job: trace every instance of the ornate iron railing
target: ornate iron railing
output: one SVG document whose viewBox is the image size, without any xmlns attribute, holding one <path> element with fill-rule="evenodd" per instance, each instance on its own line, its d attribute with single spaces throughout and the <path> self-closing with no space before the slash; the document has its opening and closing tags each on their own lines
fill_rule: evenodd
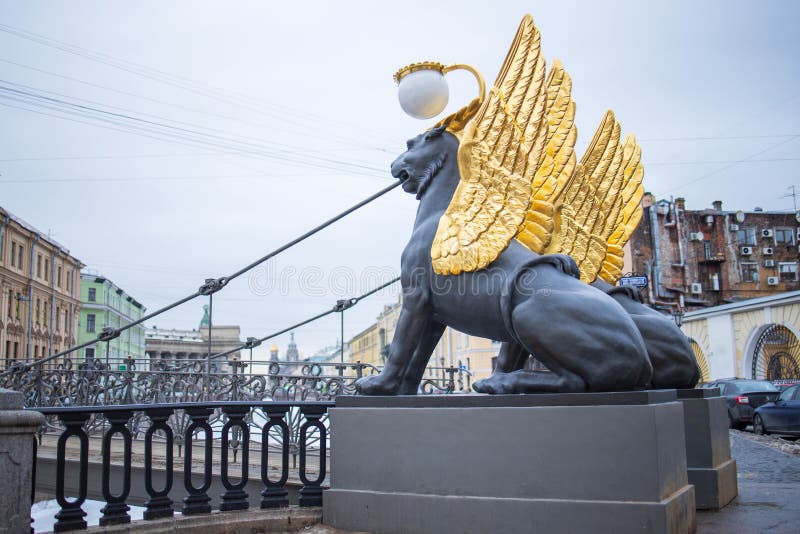
<svg viewBox="0 0 800 534">
<path fill-rule="evenodd" d="M 168 359 L 91 359 L 75 364 L 69 358 L 51 367 L 35 366 L 0 376 L 0 386 L 24 393 L 27 407 L 106 406 L 124 404 L 213 401 L 288 401 L 331 400 L 340 394 L 355 394 L 355 381 L 364 376 L 381 372 L 379 367 L 363 363 L 327 363 L 272 361 L 212 361 L 209 373 L 206 360 Z M 429 368 L 420 387 L 420 394 L 438 394 L 469 391 L 471 386 L 471 371 L 459 361 L 458 366 Z"/>
<path fill-rule="evenodd" d="M 170 497 L 175 469 L 182 469 L 185 494 L 180 505 L 181 514 L 204 514 L 212 512 L 211 499 L 208 493 L 212 483 L 215 442 L 219 448 L 219 476 L 225 489 L 219 504 L 219 510 L 244 510 L 250 507 L 247 485 L 250 478 L 250 467 L 260 466 L 261 490 L 260 508 L 288 507 L 288 494 L 291 418 L 300 419 L 298 443 L 300 490 L 298 504 L 302 506 L 318 506 L 322 504 L 323 485 L 327 476 L 328 428 L 326 414 L 331 401 L 295 402 L 230 401 L 226 402 L 130 404 L 118 406 L 38 408 L 48 419 L 51 426 L 63 428 L 56 445 L 55 495 L 60 507 L 54 528 L 58 532 L 88 528 L 83 507 L 88 494 L 92 421 L 103 419 L 101 491 L 105 502 L 99 522 L 101 526 L 130 522 L 128 499 L 131 491 L 133 437 L 137 432 L 144 436 L 144 488 L 148 497 L 145 503 L 144 519 L 149 520 L 173 516 L 175 503 Z M 77 440 L 77 490 L 70 493 L 67 482 L 68 443 L 72 437 Z M 155 484 L 153 453 L 155 445 L 163 451 L 163 485 L 159 487 Z M 202 483 L 198 486 L 192 480 L 197 456 L 192 453 L 197 446 L 202 447 Z M 270 478 L 270 454 L 280 454 L 279 478 Z M 176 465 L 174 451 L 181 442 L 185 449 L 182 468 Z M 122 481 L 112 481 L 112 460 L 118 464 L 115 469 L 122 469 Z M 112 453 L 112 444 L 120 442 L 123 450 Z M 311 470 L 311 457 L 317 469 Z M 238 455 L 231 456 L 231 450 L 239 451 Z M 255 423 L 258 432 L 250 432 Z M 113 493 L 112 484 L 120 489 Z"/>
</svg>

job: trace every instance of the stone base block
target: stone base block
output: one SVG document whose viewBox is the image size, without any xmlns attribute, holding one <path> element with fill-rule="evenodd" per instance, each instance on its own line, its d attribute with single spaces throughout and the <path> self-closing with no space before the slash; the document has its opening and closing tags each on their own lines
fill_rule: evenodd
<svg viewBox="0 0 800 534">
<path fill-rule="evenodd" d="M 677 397 L 683 403 L 686 441 L 686 452 L 689 483 L 695 485 L 695 497 L 697 509 L 708 510 L 718 510 L 730 503 L 738 494 L 736 463 L 731 459 L 726 400 L 721 396 L 718 388 L 678 390 Z"/>
<path fill-rule="evenodd" d="M 380 399 L 339 397 L 336 408 L 331 409 L 331 489 L 324 493 L 323 522 L 339 529 L 378 533 L 525 532 L 693 533 L 695 529 L 694 488 L 688 484 L 682 408 L 673 391 L 599 394 L 487 396 L 473 395 Z"/>
<path fill-rule="evenodd" d="M 736 461 L 732 459 L 714 468 L 688 468 L 688 482 L 695 486 L 695 501 L 697 510 L 719 510 L 731 502 L 738 494 Z"/>
<path fill-rule="evenodd" d="M 657 503 L 640 502 L 530 499 L 448 496 L 400 493 L 366 492 L 333 489 L 325 492 L 323 523 L 345 530 L 356 530 L 378 534 L 439 533 L 455 532 L 520 534 L 533 532 L 608 533 L 694 532 L 694 490 L 692 486 L 684 486 L 680 491 Z"/>
</svg>

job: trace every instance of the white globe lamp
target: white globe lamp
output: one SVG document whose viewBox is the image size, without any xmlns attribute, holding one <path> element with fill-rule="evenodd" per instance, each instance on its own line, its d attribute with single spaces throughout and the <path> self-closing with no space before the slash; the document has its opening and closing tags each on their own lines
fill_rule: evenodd
<svg viewBox="0 0 800 534">
<path fill-rule="evenodd" d="M 436 116 L 444 110 L 449 100 L 449 88 L 442 73 L 437 70 L 418 70 L 405 75 L 398 83 L 398 96 L 401 107 L 409 115 L 418 119 L 428 119 Z"/>
<path fill-rule="evenodd" d="M 447 66 L 437 62 L 425 61 L 408 65 L 398 70 L 394 75 L 394 79 L 398 86 L 398 96 L 401 107 L 408 115 L 417 119 L 429 119 L 441 113 L 448 104 L 449 96 L 449 88 L 444 76 L 452 70 L 461 69 L 471 72 L 479 82 L 480 101 L 484 99 L 485 89 L 482 77 L 474 68 L 462 64 Z"/>
</svg>

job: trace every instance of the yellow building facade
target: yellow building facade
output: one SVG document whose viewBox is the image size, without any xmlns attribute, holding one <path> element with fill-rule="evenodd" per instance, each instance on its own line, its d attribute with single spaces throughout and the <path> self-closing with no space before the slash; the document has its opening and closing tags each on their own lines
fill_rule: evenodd
<svg viewBox="0 0 800 534">
<path fill-rule="evenodd" d="M 800 379 L 800 290 L 771 296 L 747 300 L 687 313 L 683 319 L 682 330 L 689 338 L 704 375 L 704 381 L 721 378 L 736 377 L 775 380 L 787 380 Z"/>
<path fill-rule="evenodd" d="M 2 354 L 0 369 L 4 369 L 19 361 L 31 361 L 57 353 L 76 343 L 80 304 L 79 297 L 80 269 L 84 266 L 79 260 L 70 255 L 68 250 L 24 221 L 0 207 L 0 350 Z"/>
</svg>

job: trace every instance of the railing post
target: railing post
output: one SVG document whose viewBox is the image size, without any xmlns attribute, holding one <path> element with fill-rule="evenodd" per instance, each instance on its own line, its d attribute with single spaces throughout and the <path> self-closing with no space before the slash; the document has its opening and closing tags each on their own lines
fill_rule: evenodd
<svg viewBox="0 0 800 534">
<path fill-rule="evenodd" d="M 289 406 L 272 405 L 265 408 L 269 421 L 262 430 L 261 477 L 266 488 L 261 492 L 262 497 L 261 508 L 275 508 L 289 506 L 288 493 L 285 488 L 289 473 L 289 459 L 290 431 L 285 421 L 285 416 Z M 269 478 L 268 450 L 269 446 L 269 432 L 274 426 L 281 429 L 282 438 L 281 459 L 281 478 L 273 483 Z"/>
<path fill-rule="evenodd" d="M 213 432 L 208 420 L 214 409 L 203 407 L 186 408 L 186 413 L 190 418 L 191 422 L 186 429 L 184 435 L 184 484 L 188 495 L 183 499 L 184 505 L 181 511 L 184 515 L 211 513 L 210 498 L 207 493 L 212 481 L 212 458 Z M 195 430 L 204 430 L 205 437 L 204 442 L 204 472 L 203 485 L 197 489 L 192 483 L 192 455 L 193 443 L 192 436 Z"/>
<path fill-rule="evenodd" d="M 222 429 L 221 444 L 221 481 L 226 490 L 221 496 L 222 500 L 220 507 L 220 511 L 245 510 L 249 508 L 248 494 L 244 489 L 247 485 L 249 474 L 249 442 L 250 438 L 248 426 L 244 419 L 251 409 L 247 406 L 236 405 L 223 407 L 223 412 L 229 417 Z M 228 452 L 229 443 L 228 432 L 233 427 L 237 427 L 242 431 L 241 476 L 240 482 L 234 485 L 229 481 Z"/>
<path fill-rule="evenodd" d="M 131 434 L 126 425 L 132 415 L 132 411 L 108 411 L 103 414 L 111 424 L 103 439 L 102 450 L 103 454 L 102 473 L 102 492 L 107 504 L 100 510 L 103 514 L 99 521 L 100 526 L 129 523 L 131 519 L 128 512 L 130 508 L 125 502 L 130 491 L 131 481 Z M 110 479 L 111 467 L 111 444 L 113 435 L 118 433 L 123 436 L 123 481 L 121 494 L 115 496 L 111 492 L 111 483 Z"/>
<path fill-rule="evenodd" d="M 327 432 L 325 426 L 320 419 L 328 409 L 324 406 L 312 406 L 304 406 L 301 410 L 306 419 L 300 430 L 300 463 L 299 476 L 304 485 L 300 490 L 299 503 L 300 507 L 321 506 L 323 489 L 321 485 L 326 475 L 326 462 Z M 307 452 L 308 430 L 311 426 L 317 428 L 320 434 L 319 443 L 319 470 L 318 477 L 314 480 L 308 479 L 306 471 L 307 463 Z"/>
<path fill-rule="evenodd" d="M 173 482 L 173 433 L 167 422 L 172 412 L 169 408 L 165 409 L 150 409 L 145 412 L 152 422 L 145 435 L 145 488 L 150 498 L 145 503 L 146 509 L 143 514 L 144 519 L 149 520 L 174 516 L 174 511 L 172 507 L 173 502 L 168 496 L 172 488 Z M 152 458 L 153 436 L 158 429 L 165 433 L 165 482 L 164 486 L 159 492 L 153 488 L 153 471 Z"/>
<path fill-rule="evenodd" d="M 31 440 L 45 419 L 43 415 L 37 412 L 23 410 L 24 404 L 24 397 L 22 393 L 0 388 L 0 478 L 3 482 L 3 491 L 0 491 L 0 524 L 9 532 L 30 532 L 30 521 L 31 497 L 33 489 L 33 467 L 35 460 L 34 449 L 31 445 Z"/>
<path fill-rule="evenodd" d="M 57 443 L 56 462 L 56 498 L 61 509 L 55 516 L 54 532 L 61 532 L 87 528 L 87 523 L 83 518 L 87 515 L 82 509 L 82 504 L 86 501 L 88 484 L 88 455 L 89 443 L 88 436 L 83 428 L 90 415 L 90 412 L 72 412 L 59 415 L 66 428 L 60 435 Z M 79 461 L 79 483 L 78 496 L 71 502 L 67 501 L 65 493 L 66 479 L 66 442 L 72 436 L 77 436 L 80 442 Z"/>
</svg>

